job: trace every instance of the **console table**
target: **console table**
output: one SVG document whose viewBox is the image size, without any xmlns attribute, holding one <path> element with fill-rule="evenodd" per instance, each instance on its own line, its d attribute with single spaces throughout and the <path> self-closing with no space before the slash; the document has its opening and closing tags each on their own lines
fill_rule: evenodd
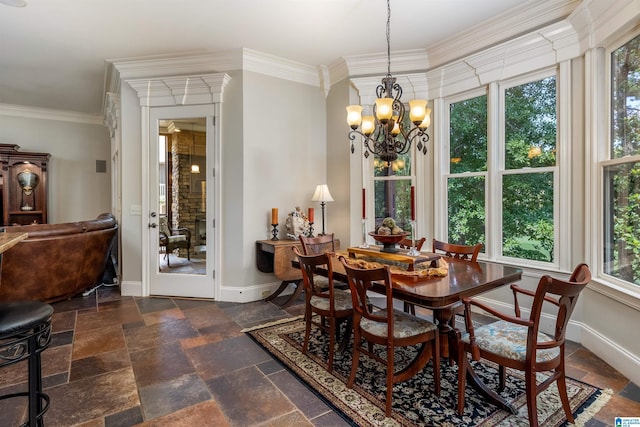
<svg viewBox="0 0 640 427">
<path fill-rule="evenodd" d="M 256 242 L 256 262 L 258 270 L 264 273 L 273 273 L 281 282 L 280 287 L 264 300 L 270 301 L 278 296 L 291 284 L 295 284 L 295 289 L 291 296 L 280 306 L 284 308 L 292 304 L 302 291 L 303 286 L 301 286 L 302 274 L 299 268 L 293 267 L 292 261 L 296 258 L 292 248 L 297 247 L 302 252 L 302 246 L 299 240 L 285 239 L 287 240 L 260 240 Z M 335 243 L 336 251 L 341 243 L 336 238 Z"/>
</svg>

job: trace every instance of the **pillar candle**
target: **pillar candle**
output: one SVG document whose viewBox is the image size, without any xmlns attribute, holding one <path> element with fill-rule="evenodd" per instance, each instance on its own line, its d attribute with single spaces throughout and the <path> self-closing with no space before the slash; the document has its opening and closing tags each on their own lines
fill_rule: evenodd
<svg viewBox="0 0 640 427">
<path fill-rule="evenodd" d="M 271 224 L 278 224 L 278 208 L 272 208 L 272 215 Z"/>
<path fill-rule="evenodd" d="M 315 222 L 314 221 L 314 208 L 309 208 L 308 211 L 308 221 L 311 223 Z"/>
<path fill-rule="evenodd" d="M 362 192 L 362 219 L 365 219 L 366 217 L 366 199 L 365 190 L 363 187 Z"/>
<path fill-rule="evenodd" d="M 411 186 L 410 193 L 410 198 L 411 216 L 411 220 L 414 221 L 415 221 L 415 190 L 414 186 Z"/>
</svg>

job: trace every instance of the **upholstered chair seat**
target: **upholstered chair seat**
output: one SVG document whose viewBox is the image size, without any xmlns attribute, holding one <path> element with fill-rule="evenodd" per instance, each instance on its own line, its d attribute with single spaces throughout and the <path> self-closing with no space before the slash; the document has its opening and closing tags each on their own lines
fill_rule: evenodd
<svg viewBox="0 0 640 427">
<path fill-rule="evenodd" d="M 528 327 L 518 325 L 505 321 L 498 321 L 493 323 L 475 328 L 475 342 L 479 349 L 505 358 L 525 362 L 527 353 L 527 345 Z M 555 359 L 560 355 L 560 350 L 557 346 L 549 349 L 539 349 L 536 353 L 536 363 L 541 363 Z M 553 341 L 552 337 L 540 332 L 537 335 L 537 342 L 540 344 Z M 465 333 L 460 339 L 465 343 L 470 344 L 469 334 Z"/>
<path fill-rule="evenodd" d="M 352 310 L 352 302 L 351 295 L 349 290 L 334 289 L 334 309 L 338 311 Z M 323 310 L 327 311 L 330 310 L 330 301 L 328 293 L 323 293 L 327 297 L 322 297 L 314 295 L 311 296 L 310 303 L 312 307 L 319 310 Z"/>
<path fill-rule="evenodd" d="M 410 337 L 428 333 L 433 331 L 437 331 L 437 327 L 434 323 L 400 311 L 394 310 L 393 314 L 394 324 L 393 336 L 397 339 Z M 380 322 L 366 318 L 362 318 L 360 326 L 364 332 L 380 337 L 387 338 L 388 332 L 388 327 L 387 322 Z M 387 317 L 387 309 L 383 309 L 373 313 L 378 316 Z"/>
</svg>

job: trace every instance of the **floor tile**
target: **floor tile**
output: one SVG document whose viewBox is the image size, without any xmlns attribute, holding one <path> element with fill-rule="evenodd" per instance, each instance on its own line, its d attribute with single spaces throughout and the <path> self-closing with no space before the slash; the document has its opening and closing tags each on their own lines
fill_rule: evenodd
<svg viewBox="0 0 640 427">
<path fill-rule="evenodd" d="M 214 377 L 223 375 L 270 360 L 271 356 L 249 338 L 243 335 L 222 341 L 184 350 L 193 364 L 197 372 L 203 379 L 207 380 Z"/>
<path fill-rule="evenodd" d="M 170 309 L 178 307 L 171 298 L 161 298 L 149 297 L 141 298 L 139 297 L 134 299 L 141 314 L 145 314 L 156 311 L 160 311 Z"/>
<path fill-rule="evenodd" d="M 140 321 L 142 318 L 135 305 L 131 305 L 116 309 L 78 315 L 78 325 L 76 328 L 76 332 L 83 332 L 108 326 L 115 325 L 119 326 L 125 323 Z"/>
<path fill-rule="evenodd" d="M 95 376 L 122 369 L 131 367 L 131 363 L 128 351 L 124 348 L 113 351 L 101 353 L 96 355 L 72 361 L 71 364 L 69 381 L 75 381 Z"/>
<path fill-rule="evenodd" d="M 58 427 L 72 426 L 79 423 L 117 413 L 140 404 L 137 391 L 133 371 L 130 367 L 106 374 L 88 378 L 51 388 L 45 390 L 51 398 L 51 405 L 45 416 L 46 424 Z"/>
<path fill-rule="evenodd" d="M 157 383 L 163 383 L 188 374 L 194 373 L 195 369 L 189 359 L 185 354 L 181 346 L 177 342 L 172 342 L 154 347 L 132 352 L 130 354 L 131 362 L 135 375 L 137 383 L 139 387 L 145 387 Z"/>
<path fill-rule="evenodd" d="M 323 400 L 322 400 L 305 385 L 287 370 L 281 370 L 267 377 L 278 387 L 282 393 L 289 397 L 296 407 L 307 417 L 311 419 L 321 415 L 331 410 Z"/>
<path fill-rule="evenodd" d="M 167 415 L 140 424 L 139 427 L 184 427 L 205 426 L 230 427 L 231 425 L 218 406 L 214 401 L 208 401 L 195 405 L 191 406 Z"/>
<path fill-rule="evenodd" d="M 156 347 L 162 343 L 167 343 L 176 342 L 182 339 L 198 336 L 198 333 L 186 318 L 173 321 L 160 323 L 148 326 L 143 326 L 128 328 L 124 329 L 125 339 L 128 347 L 130 351 L 136 351 L 152 347 Z"/>
<path fill-rule="evenodd" d="M 151 420 L 205 401 L 210 399 L 211 395 L 205 383 L 195 374 L 189 374 L 164 382 L 155 382 L 151 385 L 139 388 L 143 412 L 145 420 Z"/>
<path fill-rule="evenodd" d="M 289 399 L 282 394 L 254 365 L 250 367 L 229 373 L 206 381 L 208 387 L 224 413 L 232 425 L 249 426 L 279 417 L 293 411 L 295 408 Z"/>
<path fill-rule="evenodd" d="M 72 361 L 86 357 L 93 356 L 97 354 L 126 348 L 125 340 L 121 325 L 115 324 L 104 328 L 97 328 L 82 332 L 76 332 L 73 348 Z"/>
<path fill-rule="evenodd" d="M 104 417 L 104 427 L 130 427 L 138 424 L 144 421 L 140 405 L 126 409 L 126 410 Z"/>
</svg>

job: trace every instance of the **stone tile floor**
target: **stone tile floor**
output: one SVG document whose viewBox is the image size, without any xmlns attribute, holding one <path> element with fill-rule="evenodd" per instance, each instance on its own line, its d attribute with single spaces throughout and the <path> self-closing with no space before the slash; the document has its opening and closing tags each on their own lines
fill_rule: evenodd
<svg viewBox="0 0 640 427">
<path fill-rule="evenodd" d="M 94 295 L 76 298 L 54 304 L 52 345 L 43 353 L 43 372 L 45 388 L 51 399 L 51 406 L 45 417 L 46 425 L 55 427 L 74 426 L 90 427 L 143 426 L 335 426 L 347 425 L 336 413 L 241 331 L 243 328 L 304 313 L 303 299 L 285 310 L 268 301 L 242 304 L 166 298 L 121 297 L 117 287 L 103 288 Z M 612 426 L 614 416 L 640 416 L 640 389 L 582 346 L 573 344 L 568 347 L 567 362 L 569 375 L 604 388 L 613 388 L 615 395 L 587 426 Z M 22 363 L 0 369 L 0 394 L 19 389 L 26 380 L 26 365 Z M 0 427 L 18 425 L 24 406 L 0 400 Z"/>
</svg>

